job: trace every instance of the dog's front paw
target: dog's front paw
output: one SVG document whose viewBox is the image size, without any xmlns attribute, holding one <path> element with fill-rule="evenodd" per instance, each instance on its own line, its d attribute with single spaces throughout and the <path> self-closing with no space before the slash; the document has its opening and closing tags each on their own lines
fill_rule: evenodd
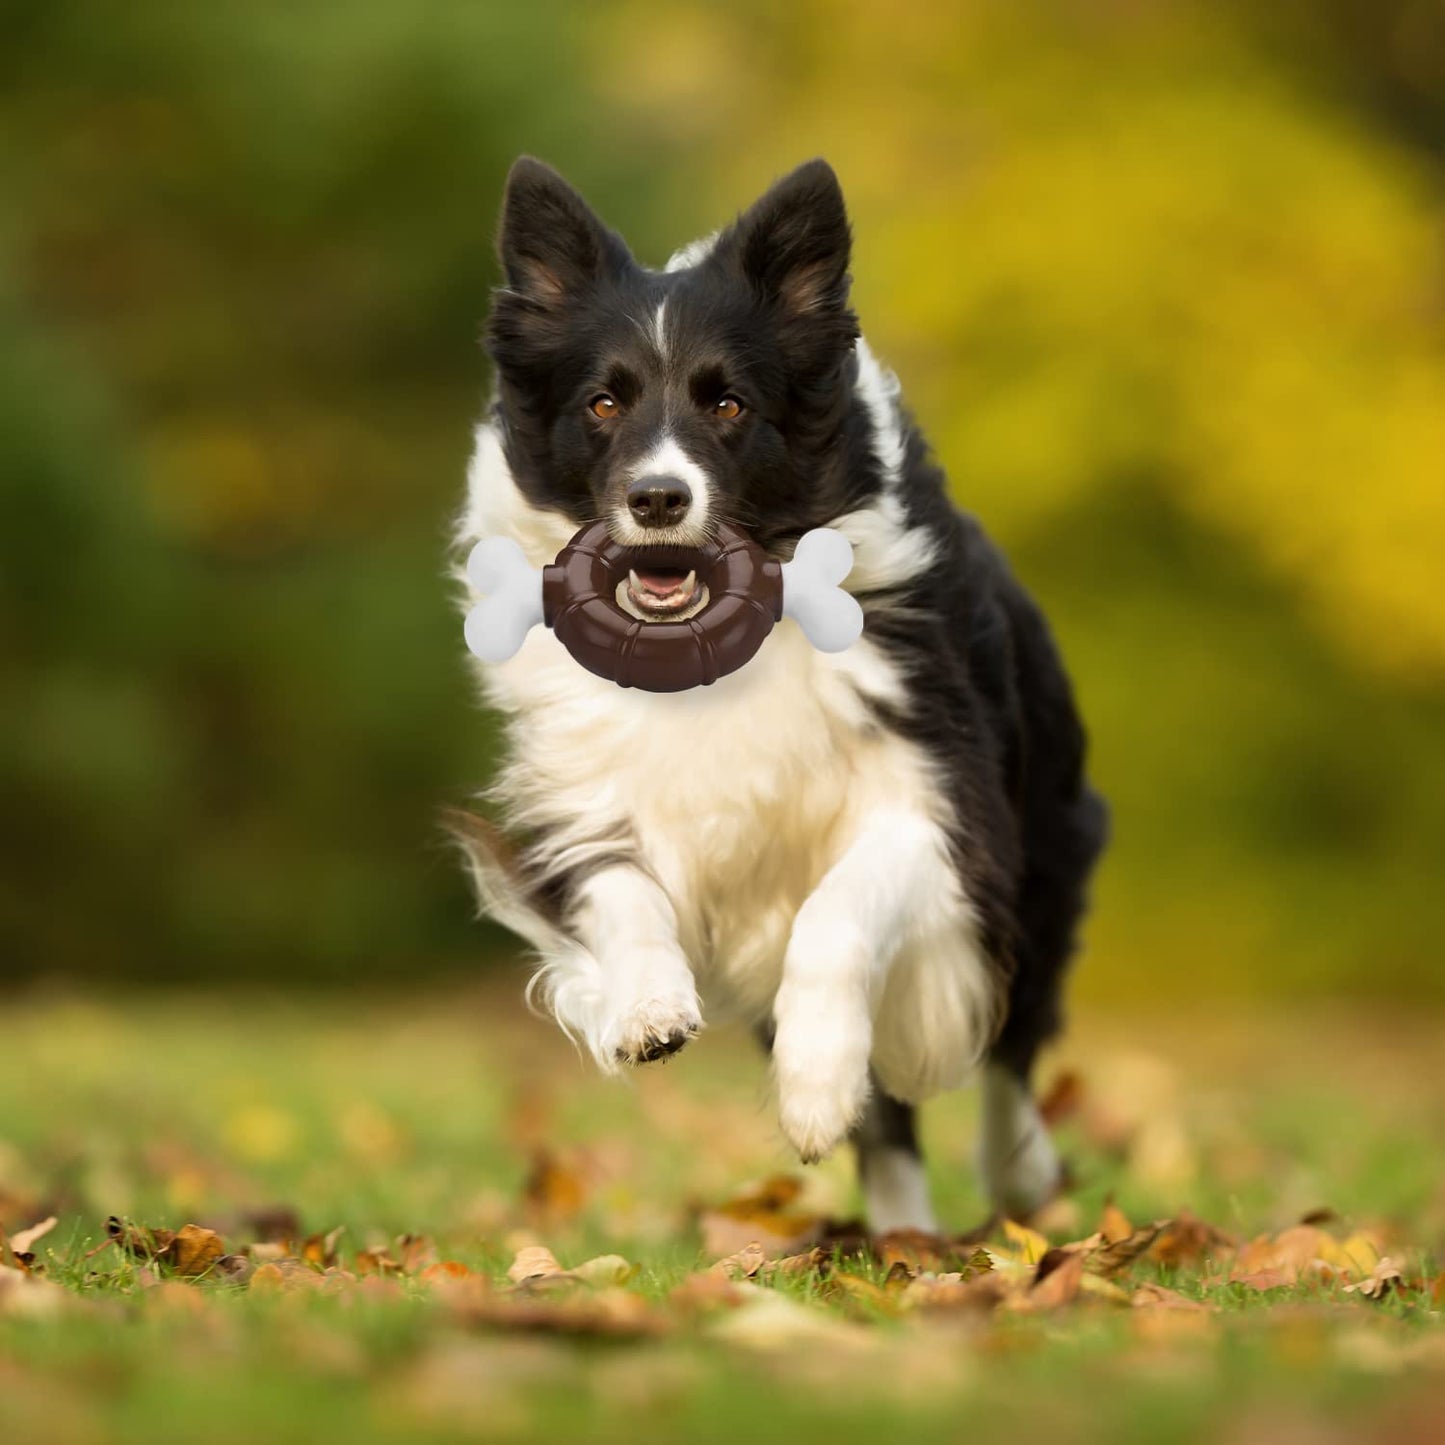
<svg viewBox="0 0 1445 1445">
<path fill-rule="evenodd" d="M 819 1162 L 844 1141 L 862 1113 L 868 1097 L 869 1083 L 866 1067 L 845 1076 L 798 1079 L 779 1083 L 779 1117 L 783 1133 L 806 1165 Z"/>
<path fill-rule="evenodd" d="M 792 989 L 785 983 L 779 994 L 775 1014 L 777 1025 L 773 1048 L 781 1129 L 804 1163 L 818 1162 L 843 1141 L 862 1113 L 871 1088 L 868 1067 L 871 1044 L 871 1024 L 864 999 L 854 1000 Z"/>
<path fill-rule="evenodd" d="M 619 1064 L 640 1065 L 671 1057 L 684 1047 L 701 1030 L 703 1023 L 695 995 L 672 994 L 648 999 L 636 1005 L 618 1021 L 614 1054 Z"/>
</svg>

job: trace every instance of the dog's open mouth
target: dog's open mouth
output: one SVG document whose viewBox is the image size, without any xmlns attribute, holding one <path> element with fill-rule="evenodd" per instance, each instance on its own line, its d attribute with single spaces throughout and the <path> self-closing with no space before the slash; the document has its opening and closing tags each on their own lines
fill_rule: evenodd
<svg viewBox="0 0 1445 1445">
<path fill-rule="evenodd" d="M 706 587 L 700 583 L 695 568 L 638 558 L 618 587 L 618 603 L 626 611 L 644 621 L 672 621 L 695 615 L 706 602 Z"/>
</svg>

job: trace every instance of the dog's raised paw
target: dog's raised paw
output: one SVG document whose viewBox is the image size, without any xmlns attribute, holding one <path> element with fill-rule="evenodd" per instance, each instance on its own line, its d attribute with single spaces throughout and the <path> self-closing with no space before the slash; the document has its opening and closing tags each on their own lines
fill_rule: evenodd
<svg viewBox="0 0 1445 1445">
<path fill-rule="evenodd" d="M 700 1032 L 703 1023 L 694 1007 L 682 1003 L 657 1000 L 639 1006 L 621 1031 L 615 1053 L 618 1064 L 634 1066 L 665 1060 L 676 1054 Z"/>
</svg>

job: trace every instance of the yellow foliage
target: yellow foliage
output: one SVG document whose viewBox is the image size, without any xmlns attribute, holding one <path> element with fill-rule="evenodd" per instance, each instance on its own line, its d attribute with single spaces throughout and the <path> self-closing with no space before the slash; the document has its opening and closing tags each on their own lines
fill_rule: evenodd
<svg viewBox="0 0 1445 1445">
<path fill-rule="evenodd" d="M 1445 210 L 1417 163 L 1390 142 L 1301 92 L 1250 53 L 1218 7 L 1020 7 L 1007 0 L 879 6 L 867 0 L 809 0 L 784 12 L 747 0 L 722 21 L 645 5 L 647 24 L 610 21 L 597 32 L 598 64 L 641 129 L 681 127 L 690 163 L 678 168 L 679 213 L 694 210 L 701 177 L 723 213 L 800 159 L 822 152 L 839 168 L 855 216 L 857 301 L 873 340 L 894 361 L 960 496 L 1006 541 L 1058 520 L 1115 484 L 1145 480 L 1205 523 L 1237 539 L 1282 578 L 1326 636 L 1369 666 L 1420 682 L 1445 677 L 1445 357 L 1438 250 Z"/>
</svg>

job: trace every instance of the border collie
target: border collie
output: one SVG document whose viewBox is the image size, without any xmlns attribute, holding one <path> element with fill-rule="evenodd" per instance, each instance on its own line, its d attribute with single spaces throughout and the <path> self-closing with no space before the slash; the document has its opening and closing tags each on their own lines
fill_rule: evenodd
<svg viewBox="0 0 1445 1445">
<path fill-rule="evenodd" d="M 486 334 L 497 393 L 476 438 L 458 555 L 482 536 L 511 535 L 540 568 L 586 523 L 602 518 L 622 546 L 699 545 L 726 519 L 784 561 L 807 529 L 837 527 L 856 549 L 848 586 L 866 612 L 863 640 L 839 655 L 821 655 L 785 620 L 744 668 L 706 688 L 666 695 L 627 690 L 587 673 L 541 628 L 512 661 L 479 669 L 486 699 L 505 717 L 508 750 L 492 794 L 505 811 L 505 833 L 476 818 L 461 825 L 482 905 L 541 954 L 532 989 L 607 1071 L 671 1056 L 701 1030 L 706 1010 L 742 1014 L 771 1046 L 782 1132 L 804 1162 L 852 1139 L 872 1229 L 935 1228 L 914 1130 L 914 1105 L 984 1067 L 980 1168 L 995 1207 L 1027 1214 L 1057 1189 L 1061 1166 L 1030 1096 L 1035 1051 L 1058 1028 L 1061 979 L 1106 829 L 1105 807 L 1083 778 L 1084 738 L 1067 678 L 1043 618 L 975 522 L 950 505 L 942 475 L 886 372 L 861 337 L 849 300 L 850 229 L 837 177 L 821 159 L 800 166 L 721 232 L 680 249 L 661 272 L 645 268 L 553 169 L 523 157 L 507 179 L 498 244 L 503 271 Z M 694 576 L 638 567 L 619 594 L 643 621 L 681 617 L 701 605 Z"/>
</svg>

